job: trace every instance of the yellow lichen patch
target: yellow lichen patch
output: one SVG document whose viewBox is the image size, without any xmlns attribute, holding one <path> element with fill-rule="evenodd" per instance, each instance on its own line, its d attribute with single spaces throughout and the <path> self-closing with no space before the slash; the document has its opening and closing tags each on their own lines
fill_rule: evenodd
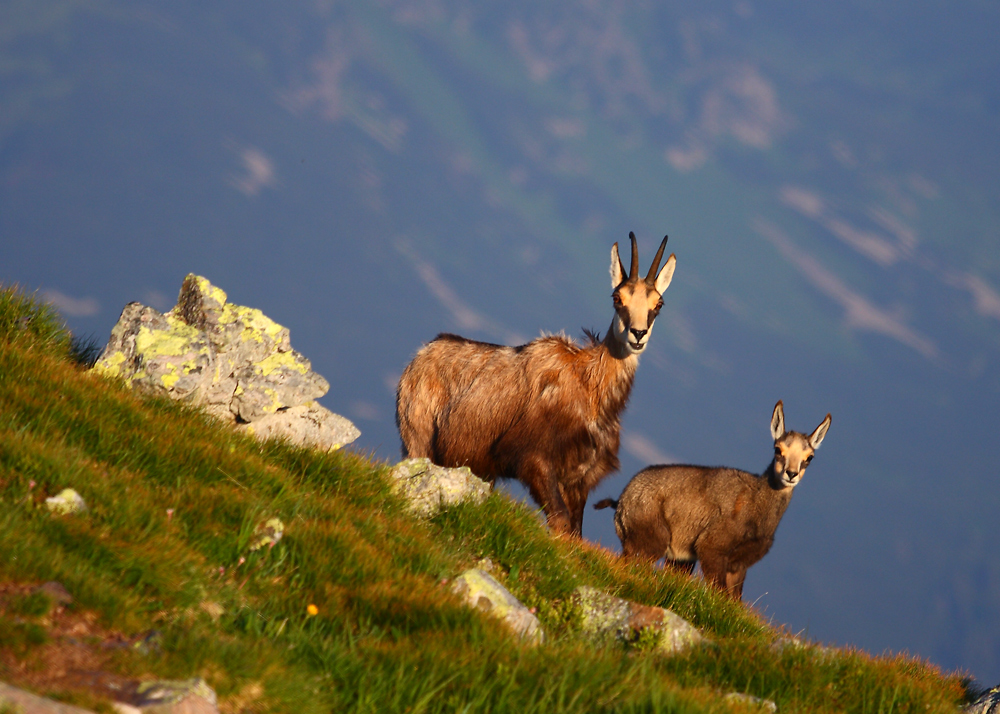
<svg viewBox="0 0 1000 714">
<path fill-rule="evenodd" d="M 226 304 L 222 314 L 219 320 L 220 324 L 242 323 L 244 329 L 241 334 L 240 339 L 244 341 L 252 340 L 258 342 L 264 342 L 265 337 L 277 342 L 285 328 L 264 315 L 261 310 L 238 305 Z"/>
<path fill-rule="evenodd" d="M 270 404 L 261 410 L 266 413 L 272 413 L 277 411 L 280 407 L 284 406 L 279 398 L 277 391 L 271 388 L 263 388 L 261 391 L 272 399 Z"/>
<path fill-rule="evenodd" d="M 216 301 L 221 305 L 225 305 L 227 300 L 227 294 L 220 288 L 213 286 L 206 278 L 192 274 L 188 276 L 194 278 L 198 286 L 199 291 L 204 295 Z"/>
<path fill-rule="evenodd" d="M 170 372 L 162 375 L 161 380 L 162 383 L 165 388 L 170 389 L 175 386 L 180 379 L 180 374 L 177 373 L 177 367 L 172 363 L 168 363 L 163 366 Z"/>
<path fill-rule="evenodd" d="M 308 367 L 296 358 L 292 352 L 276 352 L 261 360 L 256 366 L 262 376 L 266 377 L 278 370 L 284 368 L 306 375 L 309 371 Z"/>
<path fill-rule="evenodd" d="M 107 357 L 100 360 L 94 365 L 94 369 L 103 374 L 110 376 L 122 376 L 122 367 L 126 360 L 126 356 L 122 351 L 118 350 Z"/>
<path fill-rule="evenodd" d="M 168 314 L 167 319 L 170 325 L 171 330 L 158 330 L 145 327 L 141 327 L 136 336 L 136 348 L 139 353 L 147 357 L 156 355 L 173 356 L 183 355 L 191 350 L 192 343 L 199 338 L 200 334 L 197 329 L 187 325 L 178 318 Z"/>
</svg>

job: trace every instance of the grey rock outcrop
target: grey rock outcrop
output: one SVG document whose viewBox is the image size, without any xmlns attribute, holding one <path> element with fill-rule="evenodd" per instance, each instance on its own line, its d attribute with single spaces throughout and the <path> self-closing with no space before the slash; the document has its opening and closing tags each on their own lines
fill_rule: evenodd
<svg viewBox="0 0 1000 714">
<path fill-rule="evenodd" d="M 452 582 L 452 590 L 457 594 L 469 605 L 503 621 L 512 631 L 530 643 L 535 644 L 544 641 L 544 634 L 535 615 L 511 594 L 506 588 L 487 573 L 478 569 L 470 569 L 459 576 Z"/>
<path fill-rule="evenodd" d="M 656 650 L 665 653 L 680 652 L 705 640 L 700 631 L 681 617 L 667 609 L 643 605 L 609 595 L 591 587 L 581 586 L 576 589 L 573 596 L 580 611 L 582 631 L 593 639 L 600 641 L 636 642 L 644 630 L 652 630 L 656 635 Z"/>
<path fill-rule="evenodd" d="M 165 315 L 138 302 L 126 305 L 109 341 L 95 365 L 95 370 L 124 380 L 131 388 L 148 393 L 159 394 L 200 406 L 218 418 L 234 424 L 261 439 L 282 437 L 296 444 L 329 450 L 351 443 L 361 434 L 350 421 L 313 402 L 330 388 L 326 380 L 312 370 L 310 361 L 290 347 L 289 330 L 269 319 L 260 310 L 228 303 L 226 293 L 202 277 L 191 274 L 184 279 L 176 306 Z"/>
<path fill-rule="evenodd" d="M 456 468 L 447 468 L 435 465 L 427 458 L 414 458 L 399 462 L 392 470 L 391 477 L 394 486 L 409 502 L 413 511 L 419 516 L 427 518 L 432 517 L 443 509 L 467 500 L 480 503 L 487 498 L 491 490 L 490 485 L 473 474 L 468 467 Z"/>
</svg>

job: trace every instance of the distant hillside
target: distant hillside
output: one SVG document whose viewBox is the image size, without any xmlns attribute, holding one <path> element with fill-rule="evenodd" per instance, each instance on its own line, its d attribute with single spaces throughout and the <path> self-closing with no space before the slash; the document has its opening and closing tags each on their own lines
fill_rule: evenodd
<svg viewBox="0 0 1000 714">
<path fill-rule="evenodd" d="M 1000 416 L 1000 47 L 1000 4 L 978 0 L 772 4 L 750 0 L 639 3 L 436 0 L 287 0 L 277 3 L 128 0 L 8 0 L 0 3 L 0 282 L 37 288 L 67 318 L 73 332 L 104 344 L 124 304 L 135 301 L 168 310 L 186 273 L 196 272 L 290 328 L 294 344 L 332 384 L 322 404 L 351 418 L 363 432 L 356 446 L 383 460 L 400 454 L 394 403 L 395 381 L 420 345 L 442 331 L 510 345 L 547 332 L 606 331 L 611 319 L 608 250 L 635 230 L 643 262 L 666 233 L 679 262 L 623 419 L 622 469 L 600 485 L 593 498 L 617 497 L 631 476 L 647 464 L 674 460 L 761 470 L 769 458 L 768 420 L 775 401 L 783 398 L 792 428 L 810 428 L 831 411 L 834 425 L 777 534 L 773 553 L 748 574 L 747 595 L 769 617 L 821 640 L 873 651 L 908 651 L 992 683 L 1000 679 L 1000 452 L 994 447 Z M 588 540 L 618 547 L 609 514 L 588 512 L 583 527 Z"/>
</svg>

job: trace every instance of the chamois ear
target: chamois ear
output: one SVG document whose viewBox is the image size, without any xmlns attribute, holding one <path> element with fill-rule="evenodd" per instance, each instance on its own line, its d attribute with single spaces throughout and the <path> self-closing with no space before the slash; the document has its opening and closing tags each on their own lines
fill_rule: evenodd
<svg viewBox="0 0 1000 714">
<path fill-rule="evenodd" d="M 782 437 L 785 433 L 783 407 L 783 403 L 780 399 L 775 406 L 774 409 L 771 420 L 771 432 L 774 440 L 776 441 Z"/>
<path fill-rule="evenodd" d="M 611 250 L 611 259 L 610 272 L 613 291 L 625 280 L 624 272 L 622 266 L 617 242 L 615 242 Z"/>
<path fill-rule="evenodd" d="M 818 448 L 824 439 L 831 423 L 831 414 L 828 413 L 826 417 L 808 438 L 810 445 L 814 450 Z"/>
<path fill-rule="evenodd" d="M 676 265 L 676 259 L 675 254 L 671 254 L 657 276 L 655 283 L 656 290 L 662 295 L 671 283 Z"/>
</svg>

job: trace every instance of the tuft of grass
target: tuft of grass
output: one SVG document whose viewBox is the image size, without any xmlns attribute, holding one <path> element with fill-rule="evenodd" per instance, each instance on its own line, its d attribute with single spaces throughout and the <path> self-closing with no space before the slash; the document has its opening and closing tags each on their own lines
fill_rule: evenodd
<svg viewBox="0 0 1000 714">
<path fill-rule="evenodd" d="M 47 615 L 53 604 L 51 599 L 43 592 L 36 592 L 16 597 L 7 609 L 12 615 L 32 618 L 37 618 Z"/>
<path fill-rule="evenodd" d="M 69 353 L 72 338 L 57 310 L 34 294 L 25 293 L 15 284 L 14 286 L 0 286 L 0 341 L 38 348 L 63 357 Z"/>
<path fill-rule="evenodd" d="M 533 510 L 494 493 L 482 505 L 462 504 L 426 522 L 416 520 L 389 487 L 386 465 L 351 452 L 322 453 L 273 442 L 257 442 L 180 403 L 138 396 L 82 367 L 47 307 L 8 289 L 0 292 L 0 557 L 0 585 L 24 586 L 56 579 L 74 596 L 73 613 L 138 644 L 114 650 L 106 666 L 119 677 L 206 678 L 219 694 L 222 710 L 389 712 L 720 712 L 740 709 L 721 698 L 733 690 L 774 700 L 787 712 L 952 712 L 964 695 L 963 680 L 912 658 L 776 644 L 781 635 L 753 612 L 692 578 L 621 560 L 599 547 L 551 536 Z M 581 584 L 647 604 L 669 607 L 704 630 L 714 644 L 669 657 L 657 653 L 651 633 L 629 646 L 596 646 L 580 637 L 570 595 Z M 464 606 L 448 589 L 450 580 L 486 556 L 496 565 L 494 573 L 523 603 L 536 608 L 548 640 L 534 648 L 512 636 L 500 622 Z M 14 682 L 54 648 L 66 646 L 57 630 L 50 631 L 48 605 L 31 597 L 5 600 L 0 613 L 0 674 Z M 76 488 L 90 507 L 84 515 L 53 516 L 43 500 L 67 487 Z M 275 546 L 248 550 L 258 526 L 274 516 L 285 522 L 285 535 Z M 29 668 L 4 670 L 10 660 Z"/>
</svg>

